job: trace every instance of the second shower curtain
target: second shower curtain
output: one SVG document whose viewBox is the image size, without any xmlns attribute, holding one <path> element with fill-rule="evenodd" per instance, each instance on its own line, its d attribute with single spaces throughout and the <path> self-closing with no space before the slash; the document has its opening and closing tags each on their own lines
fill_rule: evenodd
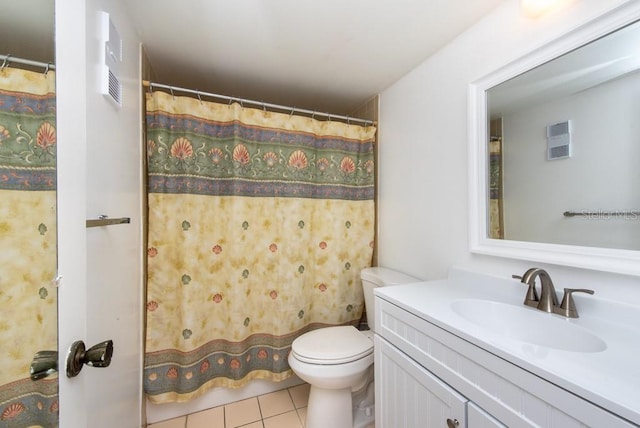
<svg viewBox="0 0 640 428">
<path fill-rule="evenodd" d="M 29 377 L 30 363 L 38 351 L 57 349 L 57 292 L 50 282 L 55 277 L 57 264 L 56 245 L 56 154 L 57 150 L 55 74 L 36 72 L 7 67 L 0 70 L 0 322 L 0 427 L 58 427 L 58 375 L 49 376 L 35 381 Z"/>
<path fill-rule="evenodd" d="M 280 381 L 292 374 L 287 362 L 291 342 L 305 331 L 329 325 L 357 324 L 363 311 L 363 297 L 358 272 L 371 264 L 374 234 L 374 165 L 373 144 L 375 128 L 345 124 L 216 103 L 155 92 L 147 95 L 148 204 L 149 208 L 147 327 L 145 366 L 145 391 L 152 402 L 188 401 L 217 386 L 239 387 L 256 378 Z"/>
</svg>

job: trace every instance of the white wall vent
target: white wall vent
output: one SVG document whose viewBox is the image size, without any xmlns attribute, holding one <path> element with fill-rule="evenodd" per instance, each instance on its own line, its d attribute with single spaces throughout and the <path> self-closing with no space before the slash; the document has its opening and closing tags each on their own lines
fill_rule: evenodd
<svg viewBox="0 0 640 428">
<path fill-rule="evenodd" d="M 122 61 L 122 41 L 116 28 L 110 18 L 109 14 L 105 12 L 101 12 L 101 16 L 102 40 L 104 48 L 104 63 L 101 70 L 102 92 L 105 96 L 111 100 L 118 106 L 122 106 L 122 84 L 120 83 L 119 76 L 120 65 Z"/>
<path fill-rule="evenodd" d="M 571 157 L 571 133 L 570 121 L 566 121 L 547 126 L 547 160 L 552 160 Z"/>
</svg>

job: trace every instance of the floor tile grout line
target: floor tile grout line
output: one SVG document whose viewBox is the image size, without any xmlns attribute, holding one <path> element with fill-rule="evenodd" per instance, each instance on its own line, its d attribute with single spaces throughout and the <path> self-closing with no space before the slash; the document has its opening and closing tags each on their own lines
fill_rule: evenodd
<svg viewBox="0 0 640 428">
<path fill-rule="evenodd" d="M 297 409 L 295 401 L 293 398 L 291 391 L 291 388 L 287 388 L 287 392 L 295 410 L 297 411 Z"/>
<path fill-rule="evenodd" d="M 286 389 L 289 396 L 290 401 L 293 408 L 292 410 L 286 410 L 282 411 L 279 413 L 271 415 L 265 418 L 263 415 L 262 420 L 263 420 L 282 415 L 288 413 L 292 411 L 296 411 L 297 414 L 297 409 L 294 400 L 293 401 L 290 391 L 289 393 L 289 388 L 284 388 Z M 261 414 L 262 416 L 262 409 L 261 409 L 259 397 L 269 394 L 264 394 L 262 395 L 257 397 L 258 399 L 258 403 L 260 408 Z M 276 391 L 274 392 L 278 392 L 280 391 Z"/>
<path fill-rule="evenodd" d="M 256 396 L 256 401 L 257 401 L 260 414 L 260 417 L 262 422 L 263 428 L 264 426 L 264 416 L 262 410 L 262 406 L 259 399 L 260 395 L 258 396 Z"/>
<path fill-rule="evenodd" d="M 225 428 L 240 428 L 253 424 L 257 422 L 261 422 L 264 428 L 264 426 L 262 412 L 259 399 L 257 398 L 260 396 L 253 396 L 255 397 L 251 397 L 244 400 L 240 400 L 235 402 L 229 403 L 223 406 L 225 418 L 224 423 Z M 259 419 L 239 425 L 232 427 L 227 427 L 226 416 L 226 407 L 240 401 L 246 401 L 251 400 L 254 399 L 257 403 L 260 415 L 260 419 Z"/>
<path fill-rule="evenodd" d="M 305 427 L 306 424 L 303 422 L 302 417 L 298 411 L 298 409 L 295 410 L 300 424 L 302 426 L 300 427 Z"/>
<path fill-rule="evenodd" d="M 288 390 L 287 391 L 291 400 L 298 419 L 300 425 L 304 427 L 304 423 L 302 422 L 302 418 L 298 410 L 298 408 L 294 399 L 291 391 L 291 387 L 286 389 Z"/>
<path fill-rule="evenodd" d="M 294 401 L 294 406 L 296 409 L 300 408 L 304 408 L 308 407 L 308 398 L 309 392 L 307 392 L 307 402 L 305 402 L 302 406 L 302 403 L 300 407 L 298 407 L 293 399 L 293 396 L 291 392 L 290 391 L 291 398 L 292 396 L 292 401 Z M 301 384 L 293 387 L 288 388 L 291 389 L 301 387 L 305 384 Z"/>
<path fill-rule="evenodd" d="M 222 406 L 223 422 L 224 428 L 226 428 L 226 405 L 224 405 Z"/>
<path fill-rule="evenodd" d="M 230 403 L 222 405 L 223 409 L 223 426 L 224 428 L 228 428 L 227 421 L 227 414 L 226 416 L 227 410 L 227 406 L 232 403 Z"/>
<path fill-rule="evenodd" d="M 301 426 L 304 427 L 306 426 L 305 421 L 303 421 L 303 419 L 299 411 L 302 407 L 297 407 L 295 400 L 293 398 L 292 391 L 291 393 L 291 388 L 288 388 L 288 391 L 292 401 L 299 421 Z"/>
<path fill-rule="evenodd" d="M 262 428 L 264 428 L 264 421 L 265 420 L 262 419 L 258 420 L 251 422 L 235 427 L 226 427 L 226 425 L 225 424 L 225 428 L 241 428 L 246 427 L 255 423 L 260 422 Z"/>
</svg>

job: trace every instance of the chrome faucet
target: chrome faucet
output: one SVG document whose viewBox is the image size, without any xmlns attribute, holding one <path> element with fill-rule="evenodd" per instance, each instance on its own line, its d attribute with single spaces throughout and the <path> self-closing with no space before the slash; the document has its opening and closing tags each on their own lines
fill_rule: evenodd
<svg viewBox="0 0 640 428">
<path fill-rule="evenodd" d="M 525 297 L 524 304 L 549 313 L 553 313 L 565 316 L 571 318 L 579 318 L 572 295 L 575 292 L 582 292 L 590 294 L 594 294 L 594 290 L 584 289 L 576 289 L 564 288 L 564 296 L 561 304 L 559 304 L 554 285 L 549 275 L 544 269 L 538 268 L 530 268 L 521 276 L 513 275 L 513 278 L 521 279 L 521 282 L 529 286 L 527 293 Z M 540 297 L 538 298 L 535 281 L 538 276 L 540 278 L 541 288 Z"/>
</svg>

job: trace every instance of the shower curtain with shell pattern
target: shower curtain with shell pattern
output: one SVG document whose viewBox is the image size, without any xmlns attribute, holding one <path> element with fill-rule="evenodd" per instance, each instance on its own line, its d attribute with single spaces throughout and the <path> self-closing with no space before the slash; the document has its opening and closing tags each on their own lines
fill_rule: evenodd
<svg viewBox="0 0 640 428">
<path fill-rule="evenodd" d="M 0 70 L 0 372 L 0 427 L 58 427 L 58 386 L 56 373 L 34 382 L 29 375 L 30 364 L 37 351 L 57 349 L 57 293 L 52 283 L 57 267 L 56 243 L 56 132 L 55 77 L 53 71 L 46 74 L 7 67 Z"/>
<path fill-rule="evenodd" d="M 241 107 L 238 103 L 226 105 L 156 92 L 147 94 L 148 221 L 147 318 L 144 381 L 146 394 L 153 403 L 180 402 L 195 398 L 214 387 L 240 387 L 254 379 L 283 380 L 292 374 L 287 362 L 292 341 L 301 333 L 324 326 L 358 324 L 364 305 L 358 272 L 371 264 L 374 234 L 374 128 Z"/>
</svg>

